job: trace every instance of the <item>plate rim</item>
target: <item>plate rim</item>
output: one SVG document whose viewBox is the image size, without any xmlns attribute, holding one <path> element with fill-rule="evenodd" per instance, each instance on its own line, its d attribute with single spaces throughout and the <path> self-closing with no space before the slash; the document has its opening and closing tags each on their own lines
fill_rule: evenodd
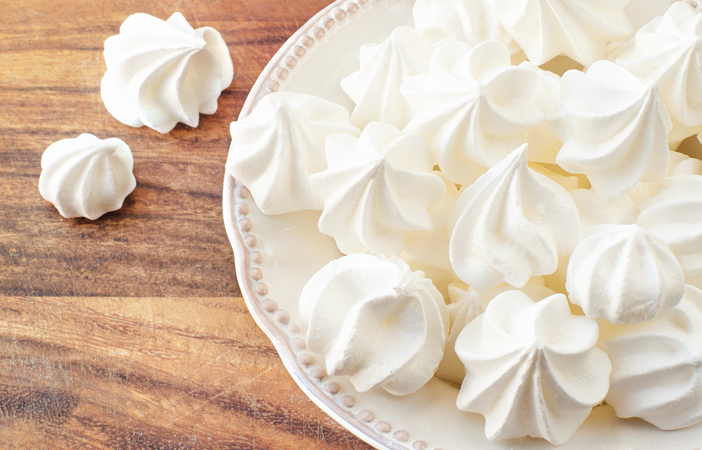
<svg viewBox="0 0 702 450">
<path fill-rule="evenodd" d="M 225 230 L 234 253 L 237 281 L 248 310 L 258 326 L 272 342 L 287 371 L 305 394 L 321 409 L 347 430 L 368 444 L 380 449 L 397 450 L 411 450 L 374 428 L 370 424 L 383 422 L 376 417 L 366 422 L 355 416 L 349 408 L 344 408 L 311 379 L 296 356 L 290 339 L 276 322 L 275 317 L 267 313 L 257 295 L 253 281 L 249 275 L 251 267 L 251 254 L 256 245 L 248 245 L 237 221 L 234 207 L 237 198 L 245 201 L 252 194 L 229 171 L 225 170 L 222 201 Z M 337 0 L 318 12 L 297 30 L 281 47 L 266 65 L 249 92 L 237 120 L 241 120 L 250 114 L 255 106 L 262 97 L 278 90 L 293 68 L 304 62 L 306 54 L 326 36 L 326 30 L 349 23 L 347 16 L 361 14 L 374 6 L 391 2 L 414 2 L 414 0 L 390 0 L 384 1 L 356 0 Z M 428 448 L 426 441 L 415 441 L 413 448 Z M 292 65 L 284 60 L 290 57 L 296 58 Z M 304 48 L 304 53 L 296 52 L 296 47 Z"/>
</svg>

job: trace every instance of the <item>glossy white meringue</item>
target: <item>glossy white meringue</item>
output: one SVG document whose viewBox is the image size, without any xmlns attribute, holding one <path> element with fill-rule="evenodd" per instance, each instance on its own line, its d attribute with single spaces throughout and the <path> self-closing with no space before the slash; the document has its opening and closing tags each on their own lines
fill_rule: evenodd
<svg viewBox="0 0 702 450">
<path fill-rule="evenodd" d="M 670 248 L 678 260 L 683 270 L 688 284 L 693 284 L 698 287 L 702 287 L 702 239 L 702 175 L 689 175 L 676 178 L 669 187 L 658 194 L 642 201 L 639 207 L 641 212 L 636 222 L 649 233 L 664 241 Z"/>
<path fill-rule="evenodd" d="M 702 422 L 702 290 L 687 285 L 683 299 L 676 307 L 661 311 L 652 321 L 625 325 L 612 325 L 603 321 L 599 346 L 607 352 L 612 364 L 611 385 L 605 401 L 614 408 L 616 414 L 621 418 L 639 417 L 664 430 L 678 429 Z"/>
<path fill-rule="evenodd" d="M 627 193 L 640 181 L 662 180 L 666 173 L 668 150 L 666 137 L 671 125 L 665 106 L 657 97 L 657 86 L 653 83 L 645 83 L 610 61 L 598 61 L 589 68 L 587 73 L 570 70 L 561 79 L 561 101 L 549 112 L 548 122 L 555 133 L 564 143 L 556 158 L 556 162 L 564 169 L 572 173 L 581 173 L 587 176 L 595 192 L 608 202 Z"/>
<path fill-rule="evenodd" d="M 524 132 L 546 120 L 544 115 L 536 105 L 533 98 L 538 82 L 538 74 L 533 70 L 511 66 L 509 51 L 504 45 L 496 41 L 486 41 L 473 48 L 462 42 L 450 43 L 438 49 L 432 58 L 428 74 L 411 78 L 402 85 L 401 90 L 416 114 L 404 130 L 423 134 L 433 146 L 442 172 L 453 182 L 465 185 L 470 184 L 489 167 L 497 163 L 524 141 Z"/>
<path fill-rule="evenodd" d="M 613 323 L 633 323 L 651 320 L 660 310 L 672 308 L 680 302 L 684 292 L 685 281 L 683 272 L 674 255 L 665 242 L 645 232 L 638 224 L 602 226 L 599 231 L 580 242 L 571 255 L 567 272 L 566 287 L 571 302 L 581 307 L 588 318 L 606 320 Z"/>
<path fill-rule="evenodd" d="M 270 215 L 303 210 L 321 210 L 324 202 L 310 189 L 309 176 L 327 169 L 324 151 L 325 140 L 330 134 L 345 133 L 351 136 L 360 136 L 360 130 L 350 124 L 348 111 L 339 105 L 311 95 L 279 92 L 270 94 L 261 99 L 252 113 L 241 120 L 231 124 L 232 141 L 226 166 L 229 173 L 247 186 L 261 211 Z"/>
<path fill-rule="evenodd" d="M 135 189 L 136 181 L 133 172 L 133 157 L 130 149 L 122 140 L 115 138 L 102 140 L 91 134 L 82 134 L 77 138 L 65 139 L 51 144 L 42 155 L 41 164 L 42 170 L 39 180 L 39 189 L 42 196 L 56 207 L 61 215 L 67 218 L 82 217 L 94 220 L 108 212 L 120 209 L 125 198 Z"/>
<path fill-rule="evenodd" d="M 379 386 L 395 395 L 405 395 L 416 391 L 433 376 L 443 355 L 449 323 L 448 312 L 442 296 L 421 271 L 413 272 L 401 258 L 395 257 L 387 259 L 367 254 L 345 256 L 329 263 L 312 277 L 302 291 L 299 304 L 301 317 L 308 323 L 306 342 L 310 350 L 323 356 L 327 372 L 331 375 L 347 375 L 357 391 L 366 392 Z"/>
<path fill-rule="evenodd" d="M 199 114 L 214 114 L 217 109 L 217 100 L 221 92 L 231 84 L 234 72 L 228 49 L 220 34 L 210 26 L 194 30 L 182 15 L 176 11 L 167 21 L 142 13 L 135 14 L 127 18 L 120 28 L 120 34 L 106 39 L 104 54 L 107 70 L 101 82 L 101 95 L 107 109 L 120 122 L 133 127 L 148 126 L 163 134 L 171 131 L 179 121 L 195 128 L 199 122 Z"/>
<path fill-rule="evenodd" d="M 466 283 L 478 289 L 488 289 L 504 282 L 522 288 L 531 277 L 550 274 L 556 270 L 559 256 L 568 255 L 580 240 L 580 226 L 577 208 L 566 190 L 548 178 L 529 169 L 527 165 L 527 144 L 513 152 L 462 192 L 449 221 L 450 240 L 449 257 L 455 272 Z"/>
<path fill-rule="evenodd" d="M 319 231 L 334 237 L 340 250 L 344 253 L 363 253 L 369 250 L 386 255 L 398 255 L 402 252 L 406 232 L 416 230 L 430 231 L 434 229 L 428 209 L 440 202 L 446 191 L 445 183 L 432 172 L 434 157 L 430 146 L 421 136 L 413 133 L 403 134 L 391 125 L 379 122 L 371 122 L 357 138 L 347 134 L 335 134 L 327 138 L 325 150 L 328 169 L 310 177 L 311 188 L 324 202 L 324 209 L 319 221 Z"/>
<path fill-rule="evenodd" d="M 680 1 L 672 4 L 665 14 L 654 19 L 639 30 L 623 52 L 615 59 L 617 63 L 638 77 L 656 83 L 659 89 L 659 97 L 666 106 L 675 125 L 670 140 L 678 142 L 687 137 L 698 133 L 702 127 L 702 60 L 702 15 L 686 2 Z"/>
<path fill-rule="evenodd" d="M 360 70 L 341 80 L 341 87 L 356 104 L 350 119 L 352 124 L 362 128 L 372 121 L 381 121 L 402 129 L 411 119 L 411 109 L 399 90 L 402 83 L 413 76 L 428 72 L 430 58 L 441 43 L 427 44 L 419 34 L 411 27 L 403 26 L 394 29 L 390 36 L 379 45 L 363 45 L 360 50 Z"/>
<path fill-rule="evenodd" d="M 430 42 L 434 42 L 444 39 L 455 41 L 462 41 L 472 46 L 476 46 L 488 40 L 496 40 L 506 45 L 512 54 L 518 53 L 521 49 L 505 30 L 498 20 L 491 0 L 417 0 L 413 7 L 413 12 L 415 28 L 422 36 Z"/>
<path fill-rule="evenodd" d="M 608 0 L 604 1 L 582 0 L 493 0 L 496 15 L 507 31 L 524 51 L 530 61 L 537 65 L 541 65 L 561 54 L 565 55 L 587 67 L 604 57 L 606 44 L 611 41 L 622 41 L 628 39 L 633 30 L 624 12 L 624 7 L 631 0 Z"/>
<path fill-rule="evenodd" d="M 592 408 L 603 400 L 608 390 L 611 365 L 605 352 L 595 347 L 599 332 L 597 321 L 581 316 L 572 316 L 565 295 L 556 294 L 535 303 L 524 293 L 513 290 L 500 294 L 491 301 L 485 312 L 463 329 L 456 342 L 456 352 L 466 368 L 467 373 L 457 399 L 458 409 L 483 414 L 486 420 L 485 432 L 488 439 L 507 439 L 527 436 L 543 438 L 554 444 L 561 444 L 569 439 L 590 413 Z"/>
</svg>

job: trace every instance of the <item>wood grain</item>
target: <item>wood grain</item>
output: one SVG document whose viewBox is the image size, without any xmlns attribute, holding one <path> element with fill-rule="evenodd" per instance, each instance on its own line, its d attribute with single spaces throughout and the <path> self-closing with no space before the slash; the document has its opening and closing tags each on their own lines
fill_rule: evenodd
<svg viewBox="0 0 702 450">
<path fill-rule="evenodd" d="M 86 0 L 0 0 L 0 297 L 0 449 L 366 449 L 371 448 L 340 427 L 307 399 L 284 369 L 272 345 L 251 319 L 242 301 L 234 273 L 234 259 L 223 227 L 221 200 L 224 166 L 229 144 L 228 124 L 237 117 L 247 94 L 264 66 L 286 38 L 330 0 L 192 0 L 188 1 Z M 169 134 L 124 126 L 106 113 L 98 89 L 105 67 L 102 55 L 104 39 L 118 32 L 120 24 L 132 13 L 145 12 L 164 19 L 177 10 L 195 27 L 211 26 L 219 30 L 230 48 L 236 74 L 233 84 L 221 95 L 216 115 L 202 116 L 198 128 L 179 125 Z M 134 151 L 137 186 L 122 208 L 95 221 L 62 218 L 53 206 L 40 197 L 37 186 L 42 152 L 53 142 L 86 133 L 123 139 Z"/>
</svg>

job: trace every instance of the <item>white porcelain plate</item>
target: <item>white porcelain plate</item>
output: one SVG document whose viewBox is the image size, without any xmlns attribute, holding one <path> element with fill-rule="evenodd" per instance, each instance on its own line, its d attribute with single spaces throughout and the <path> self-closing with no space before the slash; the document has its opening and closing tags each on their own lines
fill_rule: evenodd
<svg viewBox="0 0 702 450">
<path fill-rule="evenodd" d="M 459 389 L 435 378 L 417 392 L 403 397 L 394 397 L 381 389 L 359 394 L 345 378 L 326 375 L 323 359 L 305 349 L 305 330 L 298 313 L 298 297 L 303 287 L 313 274 L 328 262 L 341 256 L 332 238 L 319 233 L 317 223 L 320 213 L 309 211 L 268 217 L 260 212 L 247 189 L 227 173 L 224 182 L 224 221 L 235 255 L 237 276 L 241 290 L 252 316 L 272 341 L 287 369 L 306 394 L 327 413 L 358 437 L 378 448 L 424 450 L 442 449 L 447 450 L 547 449 L 555 447 L 543 440 L 527 438 L 507 441 L 488 441 L 484 434 L 484 421 L 481 415 L 458 411 L 454 403 Z M 316 15 L 287 41 L 266 67 L 247 98 L 240 117 L 248 115 L 262 96 L 274 91 L 283 91 L 312 94 L 340 104 L 351 110 L 354 104 L 339 87 L 339 80 L 358 69 L 358 52 L 361 45 L 383 41 L 396 26 L 412 24 L 412 0 L 339 0 Z M 608 405 L 596 408 L 570 441 L 559 447 L 563 449 L 650 450 L 692 450 L 702 447 L 702 424 L 683 430 L 664 432 L 638 419 L 619 420 Z M 628 12 L 635 26 L 662 12 L 669 0 L 633 0 Z"/>
</svg>

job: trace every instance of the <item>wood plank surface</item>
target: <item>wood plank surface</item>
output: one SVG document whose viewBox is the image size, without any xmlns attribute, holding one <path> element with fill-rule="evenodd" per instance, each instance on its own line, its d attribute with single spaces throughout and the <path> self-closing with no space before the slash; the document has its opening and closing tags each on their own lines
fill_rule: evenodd
<svg viewBox="0 0 702 450">
<path fill-rule="evenodd" d="M 0 269 L 0 449 L 160 449 L 370 449 L 322 412 L 302 393 L 285 370 L 272 344 L 249 316 L 237 286 L 233 256 L 223 226 L 221 201 L 224 166 L 229 144 L 228 124 L 237 117 L 247 94 L 268 60 L 294 31 L 331 0 L 152 0 L 0 0 Z M 144 12 L 164 19 L 179 10 L 194 27 L 211 26 L 220 31 L 232 55 L 236 74 L 233 84 L 221 94 L 217 114 L 201 117 L 198 129 L 180 125 L 164 136 L 148 128 L 134 129 L 121 124 L 105 110 L 98 90 L 104 70 L 103 43 L 131 13 Z M 41 154 L 52 142 L 85 133 L 124 139 L 134 152 L 137 186 L 122 208 L 95 221 L 62 218 L 38 193 Z"/>
</svg>

